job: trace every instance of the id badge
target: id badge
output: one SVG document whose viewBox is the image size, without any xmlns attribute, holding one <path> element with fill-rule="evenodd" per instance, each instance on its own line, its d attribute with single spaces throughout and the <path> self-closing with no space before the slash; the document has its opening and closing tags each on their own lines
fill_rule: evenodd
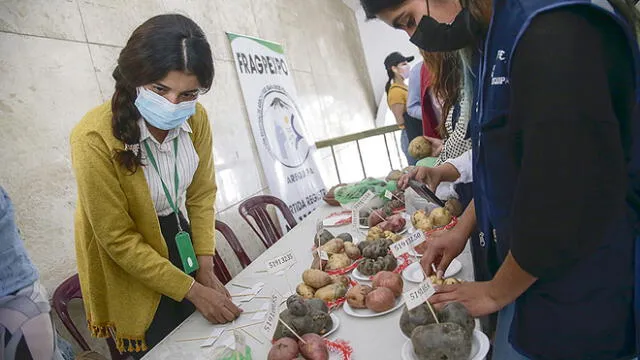
<svg viewBox="0 0 640 360">
<path fill-rule="evenodd" d="M 179 254 L 181 259 L 184 271 L 187 275 L 199 269 L 199 266 L 192 243 L 190 236 L 187 232 L 182 231 L 177 234 L 175 238 L 176 243 Z"/>
</svg>

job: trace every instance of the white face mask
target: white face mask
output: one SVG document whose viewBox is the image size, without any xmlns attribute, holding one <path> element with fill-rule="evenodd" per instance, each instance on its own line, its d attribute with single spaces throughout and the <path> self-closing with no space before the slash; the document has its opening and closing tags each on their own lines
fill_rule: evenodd
<svg viewBox="0 0 640 360">
<path fill-rule="evenodd" d="M 135 105 L 142 116 L 150 125 L 162 130 L 170 130 L 180 126 L 190 117 L 195 113 L 196 107 L 196 99 L 175 104 L 171 102 L 162 96 L 154 92 L 143 87 L 137 87 L 138 94 L 135 101 Z"/>
<path fill-rule="evenodd" d="M 409 78 L 411 69 L 409 65 L 407 64 L 405 65 L 398 66 L 399 72 L 401 76 L 405 79 L 407 79 Z"/>
</svg>

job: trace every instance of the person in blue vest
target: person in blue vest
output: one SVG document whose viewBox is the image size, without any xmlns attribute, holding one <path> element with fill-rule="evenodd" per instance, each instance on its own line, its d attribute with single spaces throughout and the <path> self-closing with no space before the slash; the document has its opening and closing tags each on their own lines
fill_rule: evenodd
<svg viewBox="0 0 640 360">
<path fill-rule="evenodd" d="M 474 316 L 500 311 L 494 346 L 494 359 L 628 359 L 638 354 L 634 303 L 637 242 L 640 225 L 640 152 L 639 82 L 640 62 L 636 33 L 639 15 L 630 0 L 496 0 L 492 3 L 486 0 L 360 0 L 369 18 L 377 17 L 393 27 L 407 31 L 414 44 L 426 51 L 451 51 L 471 47 L 477 57 L 476 104 L 472 123 L 474 198 L 464 228 L 475 222 L 488 243 L 493 243 L 501 264 L 491 281 L 441 287 L 430 300 L 439 305 L 453 301 L 462 302 Z M 424 256 L 439 264 L 437 258 L 449 259 L 459 244 L 439 245 L 428 249 Z M 491 5 L 492 15 L 488 27 L 468 9 L 480 3 Z M 482 46 L 474 48 L 480 38 Z"/>
</svg>

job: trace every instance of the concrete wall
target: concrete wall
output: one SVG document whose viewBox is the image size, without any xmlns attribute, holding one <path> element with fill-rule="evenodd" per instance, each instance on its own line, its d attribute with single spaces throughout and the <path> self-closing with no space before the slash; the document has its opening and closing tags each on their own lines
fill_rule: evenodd
<svg viewBox="0 0 640 360">
<path fill-rule="evenodd" d="M 269 192 L 257 155 L 225 31 L 251 35 L 282 43 L 292 68 L 306 124 L 315 141 L 372 128 L 375 107 L 354 12 L 338 0 L 0 0 L 0 145 L 0 184 L 6 188 L 15 202 L 18 220 L 30 254 L 41 272 L 43 283 L 51 291 L 65 278 L 76 272 L 73 232 L 73 216 L 75 205 L 75 183 L 70 165 L 68 138 L 71 129 L 88 110 L 111 97 L 113 86 L 111 75 L 118 53 L 134 28 L 149 17 L 160 13 L 177 12 L 191 16 L 205 30 L 214 50 L 216 77 L 212 91 L 201 98 L 212 123 L 216 169 L 219 191 L 216 207 L 218 218 L 228 223 L 236 232 L 253 259 L 263 251 L 263 247 L 237 214 L 237 204 L 248 197 Z M 327 186 L 337 182 L 329 152 L 320 151 L 320 163 Z M 224 259 L 234 273 L 240 270 L 226 243 L 222 240 L 219 247 Z M 343 176 L 355 181 L 363 176 L 355 170 Z M 341 165 L 358 159 L 348 153 L 341 161 Z"/>
</svg>

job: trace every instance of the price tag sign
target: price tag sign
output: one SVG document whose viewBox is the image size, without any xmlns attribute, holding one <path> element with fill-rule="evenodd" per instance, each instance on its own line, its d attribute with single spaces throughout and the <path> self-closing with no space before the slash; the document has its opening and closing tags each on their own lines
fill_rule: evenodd
<svg viewBox="0 0 640 360">
<path fill-rule="evenodd" d="M 389 199 L 387 200 L 392 200 L 393 196 L 392 192 L 388 191 L 390 190 L 385 190 L 385 195 L 384 193 L 385 198 Z"/>
<path fill-rule="evenodd" d="M 267 339 L 272 340 L 276 327 L 278 323 L 279 313 L 278 314 L 279 306 L 281 302 L 281 298 L 275 290 L 271 296 L 268 311 L 265 317 L 261 330 Z"/>
<path fill-rule="evenodd" d="M 407 236 L 407 238 L 411 246 L 415 247 L 421 244 L 426 241 L 426 238 L 424 232 L 420 230 L 419 230 Z"/>
<path fill-rule="evenodd" d="M 406 237 L 390 245 L 390 249 L 392 253 L 396 258 L 399 257 L 404 254 L 409 252 L 412 248 L 410 241 L 410 237 Z"/>
<path fill-rule="evenodd" d="M 428 280 L 423 282 L 417 287 L 404 293 L 403 296 L 408 310 L 411 310 L 419 306 L 428 300 L 435 293 L 435 289 L 434 289 L 431 284 Z"/>
<path fill-rule="evenodd" d="M 267 271 L 270 274 L 274 274 L 286 269 L 293 265 L 296 261 L 294 256 L 292 250 L 273 259 L 266 261 Z"/>
<path fill-rule="evenodd" d="M 353 205 L 352 212 L 352 224 L 355 230 L 357 231 L 359 227 L 360 221 L 360 210 L 366 206 L 370 201 L 374 199 L 376 195 L 372 191 L 368 191 Z"/>
<path fill-rule="evenodd" d="M 327 252 L 323 250 L 318 250 L 318 254 L 320 259 L 323 260 L 329 260 L 329 257 Z"/>
</svg>

